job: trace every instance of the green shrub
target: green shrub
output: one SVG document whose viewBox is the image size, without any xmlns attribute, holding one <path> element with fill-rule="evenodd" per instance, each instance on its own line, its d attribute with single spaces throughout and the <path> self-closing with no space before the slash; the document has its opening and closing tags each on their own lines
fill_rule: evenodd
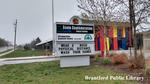
<svg viewBox="0 0 150 84">
<path fill-rule="evenodd" d="M 124 64 L 120 61 L 115 61 L 115 63 L 113 64 L 119 65 L 120 64 Z"/>
<path fill-rule="evenodd" d="M 150 76 L 150 68 L 149 68 L 145 70 L 145 74 L 149 76 Z"/>
<path fill-rule="evenodd" d="M 100 57 L 97 53 L 95 57 L 95 62 L 96 62 L 100 61 Z"/>
<path fill-rule="evenodd" d="M 116 56 L 116 53 L 112 53 L 114 52 L 110 53 L 110 57 Z"/>
<path fill-rule="evenodd" d="M 102 64 L 111 64 L 111 60 L 107 58 L 105 58 L 102 60 Z"/>
</svg>

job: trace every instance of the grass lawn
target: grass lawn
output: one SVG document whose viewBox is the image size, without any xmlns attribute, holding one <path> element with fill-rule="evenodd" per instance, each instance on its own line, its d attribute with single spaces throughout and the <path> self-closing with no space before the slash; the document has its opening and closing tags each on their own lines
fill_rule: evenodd
<svg viewBox="0 0 150 84">
<path fill-rule="evenodd" d="M 54 61 L 52 62 L 44 62 L 40 63 L 24 64 L 10 65 L 0 66 L 0 84 L 137 84 L 137 82 L 133 81 L 116 81 L 112 80 L 94 81 L 84 80 L 85 75 L 92 76 L 100 76 L 98 75 L 104 76 L 115 75 L 113 76 L 119 75 L 123 75 L 122 73 L 118 73 L 113 71 L 109 69 L 107 69 L 97 65 L 93 65 L 88 67 L 84 67 L 68 68 L 61 68 L 59 67 L 59 63 L 58 61 Z"/>
<path fill-rule="evenodd" d="M 0 58 L 7 58 L 18 57 L 22 57 L 35 56 L 45 55 L 45 51 L 39 50 L 17 50 L 13 52 L 8 54 L 1 57 Z"/>
</svg>

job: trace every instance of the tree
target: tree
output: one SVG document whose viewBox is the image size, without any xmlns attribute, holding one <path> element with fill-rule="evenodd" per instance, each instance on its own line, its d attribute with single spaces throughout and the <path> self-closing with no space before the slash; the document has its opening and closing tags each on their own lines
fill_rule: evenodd
<svg viewBox="0 0 150 84">
<path fill-rule="evenodd" d="M 38 36 L 36 39 L 36 44 L 41 42 L 40 38 Z"/>
<path fill-rule="evenodd" d="M 119 11 L 118 8 L 119 5 L 117 4 L 112 0 L 77 0 L 79 4 L 78 3 L 78 7 L 84 11 L 85 13 L 86 14 L 92 18 L 94 20 L 98 22 L 100 22 L 104 25 L 108 24 L 107 23 L 107 22 L 112 21 L 116 21 L 121 19 L 123 18 L 119 18 L 117 14 L 118 14 Z"/>
<path fill-rule="evenodd" d="M 106 33 L 107 29 L 106 26 L 107 26 L 107 22 L 112 21 L 118 21 L 118 20 L 122 21 L 126 21 L 130 22 L 130 26 L 132 30 L 133 28 L 133 37 L 134 55 L 137 60 L 137 44 L 136 40 L 137 40 L 136 34 L 140 32 L 144 31 L 148 29 L 145 25 L 150 25 L 150 1 L 148 0 L 77 0 L 79 4 L 78 7 L 82 9 L 86 13 L 94 19 L 98 24 L 101 20 L 105 30 L 104 32 L 106 37 Z"/>
<path fill-rule="evenodd" d="M 124 19 L 125 18 L 120 18 L 120 16 L 118 16 L 118 11 L 119 13 L 118 6 L 120 5 L 116 4 L 113 0 L 77 0 L 79 4 L 78 7 L 83 10 L 86 14 L 94 20 L 96 24 L 100 24 L 103 25 L 104 29 L 104 38 L 107 37 L 107 33 L 106 33 L 108 30 L 107 31 L 108 27 L 107 29 L 108 25 L 108 22 L 116 21 L 120 21 Z M 107 53 L 109 52 L 106 48 L 106 53 Z M 107 44 L 106 42 L 105 40 L 105 44 Z M 98 30 L 97 28 L 96 30 Z"/>
<path fill-rule="evenodd" d="M 144 27 L 145 25 L 143 24 L 150 24 L 150 20 L 147 19 L 150 17 L 150 1 L 148 0 L 77 0 L 79 4 L 78 7 L 84 11 L 85 11 L 86 14 L 90 16 L 95 20 L 98 22 L 102 21 L 103 25 L 106 26 L 108 21 L 127 21 L 131 23 L 131 27 L 133 28 L 134 32 L 134 39 L 137 39 L 136 38 L 136 33 L 137 31 L 140 32 L 145 30 L 149 28 Z M 134 43 L 135 51 L 136 49 L 136 42 L 132 42 Z"/>
<path fill-rule="evenodd" d="M 6 46 L 10 45 L 10 42 L 9 42 L 4 39 L 0 38 L 0 47 Z"/>
<path fill-rule="evenodd" d="M 31 45 L 29 44 L 25 44 L 24 47 L 25 50 L 30 50 L 31 49 Z"/>
<path fill-rule="evenodd" d="M 134 41 L 133 39 L 134 43 L 133 41 L 134 49 L 134 55 L 136 59 L 137 57 L 137 41 L 136 43 L 137 36 L 136 34 L 140 32 L 142 32 L 147 30 L 149 29 L 144 26 L 149 25 L 150 25 L 150 19 L 149 21 L 150 17 L 150 1 L 148 0 L 115 0 L 116 3 L 118 3 L 118 5 L 122 6 L 125 8 L 121 10 L 122 14 L 124 14 L 124 16 L 128 18 L 129 21 L 130 19 L 130 24 L 133 29 L 134 35 L 133 34 Z"/>
<path fill-rule="evenodd" d="M 35 48 L 37 43 L 40 43 L 41 41 L 39 37 L 37 37 L 34 41 L 34 38 L 31 42 L 24 45 L 24 49 L 28 50 L 33 49 Z"/>
<path fill-rule="evenodd" d="M 35 48 L 37 43 L 40 43 L 41 41 L 39 37 L 38 37 L 34 40 L 32 40 L 30 44 L 31 48 Z"/>
</svg>

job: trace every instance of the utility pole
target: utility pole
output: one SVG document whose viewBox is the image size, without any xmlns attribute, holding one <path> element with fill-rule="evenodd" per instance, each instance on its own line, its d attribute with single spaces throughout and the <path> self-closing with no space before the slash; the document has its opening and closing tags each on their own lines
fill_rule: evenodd
<svg viewBox="0 0 150 84">
<path fill-rule="evenodd" d="M 17 23 L 18 23 L 16 18 L 16 21 L 14 25 L 15 26 L 14 31 L 14 52 L 16 49 L 16 39 L 17 27 Z"/>
</svg>

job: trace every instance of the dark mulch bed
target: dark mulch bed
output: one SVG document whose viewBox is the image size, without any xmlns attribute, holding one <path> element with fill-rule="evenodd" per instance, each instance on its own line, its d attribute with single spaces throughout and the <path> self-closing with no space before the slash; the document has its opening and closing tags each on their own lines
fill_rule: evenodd
<svg viewBox="0 0 150 84">
<path fill-rule="evenodd" d="M 140 77 L 144 77 L 144 80 L 143 81 L 139 81 L 140 84 L 150 84 L 150 76 L 144 74 L 144 69 L 129 69 L 129 66 L 126 62 L 126 64 L 118 64 L 120 65 L 111 64 L 105 65 L 101 63 L 103 62 L 99 61 L 94 61 L 94 58 L 91 58 L 91 64 L 93 65 L 97 65 L 101 66 L 105 68 L 108 68 L 117 72 L 125 73 L 133 76 Z"/>
</svg>

